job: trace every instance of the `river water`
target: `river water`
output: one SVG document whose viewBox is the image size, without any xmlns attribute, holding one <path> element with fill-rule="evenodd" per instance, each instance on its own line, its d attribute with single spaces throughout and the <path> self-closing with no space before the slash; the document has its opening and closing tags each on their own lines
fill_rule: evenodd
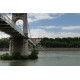
<svg viewBox="0 0 80 80">
<path fill-rule="evenodd" d="M 0 66 L 80 66 L 80 51 L 40 51 L 38 57 L 40 57 L 36 60 L 6 60 L 8 61 L 4 60 L 0 60 Z M 7 53 L 5 52 L 0 52 L 0 54 Z"/>
</svg>

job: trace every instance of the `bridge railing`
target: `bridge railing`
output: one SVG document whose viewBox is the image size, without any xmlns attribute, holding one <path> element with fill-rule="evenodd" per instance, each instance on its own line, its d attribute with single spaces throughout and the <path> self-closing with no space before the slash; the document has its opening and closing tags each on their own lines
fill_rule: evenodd
<svg viewBox="0 0 80 80">
<path fill-rule="evenodd" d="M 13 28 L 17 31 L 24 36 L 24 34 L 22 30 L 9 18 L 5 13 L 0 13 L 0 18 L 4 20 L 6 22 Z"/>
</svg>

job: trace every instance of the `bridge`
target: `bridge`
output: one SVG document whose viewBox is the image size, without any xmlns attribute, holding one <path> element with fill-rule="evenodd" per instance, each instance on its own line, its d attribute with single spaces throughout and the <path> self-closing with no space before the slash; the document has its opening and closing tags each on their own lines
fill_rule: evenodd
<svg viewBox="0 0 80 80">
<path fill-rule="evenodd" d="M 28 44 L 33 45 L 31 46 L 36 46 L 30 38 L 29 40 L 28 33 L 28 26 L 27 28 L 28 22 L 27 17 L 27 13 L 12 13 L 12 20 L 4 13 L 0 13 L 0 31 L 2 31 L 10 35 L 10 42 L 9 49 L 10 53 L 17 52 L 19 52 L 23 55 L 28 55 Z M 16 25 L 16 21 L 20 19 L 23 20 L 23 31 Z"/>
</svg>

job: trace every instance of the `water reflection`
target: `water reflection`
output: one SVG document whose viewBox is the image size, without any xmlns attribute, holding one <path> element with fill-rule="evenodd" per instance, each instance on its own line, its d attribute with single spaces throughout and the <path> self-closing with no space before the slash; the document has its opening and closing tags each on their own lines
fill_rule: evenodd
<svg viewBox="0 0 80 80">
<path fill-rule="evenodd" d="M 15 61 L 10 61 L 9 67 L 10 66 L 28 66 L 35 65 L 35 64 L 37 60 L 13 60 Z"/>
<path fill-rule="evenodd" d="M 13 60 L 15 61 L 11 61 L 9 66 L 25 66 L 26 62 L 25 61 L 17 60 Z"/>
</svg>

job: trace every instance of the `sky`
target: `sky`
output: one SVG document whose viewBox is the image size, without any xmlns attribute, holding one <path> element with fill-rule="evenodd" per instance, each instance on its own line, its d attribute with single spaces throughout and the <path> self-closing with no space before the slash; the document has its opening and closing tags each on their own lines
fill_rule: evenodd
<svg viewBox="0 0 80 80">
<path fill-rule="evenodd" d="M 45 37 L 54 38 L 61 37 L 59 38 L 68 37 L 80 37 L 80 14 L 78 13 L 28 13 L 28 25 L 29 37 L 36 38 L 41 38 Z M 22 23 L 22 20 L 18 20 L 16 23 L 17 27 L 18 25 L 21 30 L 23 25 Z M 10 36 L 1 32 L 0 39 L 3 35 L 3 37 L 8 37 Z M 7 14 L 8 17 L 11 18 L 11 14 Z"/>
</svg>

